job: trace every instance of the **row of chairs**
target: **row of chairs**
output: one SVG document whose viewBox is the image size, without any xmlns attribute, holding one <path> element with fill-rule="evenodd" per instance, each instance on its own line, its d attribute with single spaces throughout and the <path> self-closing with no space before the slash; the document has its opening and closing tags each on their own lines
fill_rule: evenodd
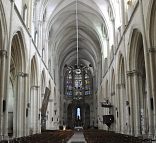
<svg viewBox="0 0 156 143">
<path fill-rule="evenodd" d="M 151 143 L 151 140 L 147 139 L 139 138 L 140 137 L 135 137 L 127 135 L 116 133 L 110 131 L 98 130 L 85 130 L 84 133 L 85 138 L 87 142 L 88 143 Z"/>
<path fill-rule="evenodd" d="M 49 132 L 51 131 L 47 132 L 44 132 L 40 134 L 36 134 L 24 137 L 16 138 L 13 139 L 8 141 L 1 141 L 0 143 L 66 143 L 71 137 L 74 133 L 72 130 L 68 130 L 64 131 L 58 130 L 60 131 L 55 131 Z"/>
</svg>

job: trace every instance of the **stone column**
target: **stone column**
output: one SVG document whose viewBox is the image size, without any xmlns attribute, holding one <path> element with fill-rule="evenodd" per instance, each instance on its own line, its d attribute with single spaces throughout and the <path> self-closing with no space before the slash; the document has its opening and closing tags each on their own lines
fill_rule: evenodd
<svg viewBox="0 0 156 143">
<path fill-rule="evenodd" d="M 29 113 L 30 111 L 29 118 L 31 120 L 27 121 L 29 122 L 29 134 L 36 133 L 34 132 L 35 130 L 35 119 L 36 121 L 35 115 L 36 117 L 35 112 L 35 107 L 36 109 L 35 100 L 35 92 L 36 88 L 35 90 L 36 86 L 31 86 L 30 89 L 30 97 L 29 102 L 30 106 Z"/>
<path fill-rule="evenodd" d="M 3 103 L 5 92 L 5 69 L 6 65 L 7 51 L 5 50 L 0 50 L 0 58 L 1 64 L 0 79 L 0 140 L 3 139 L 3 109 L 4 111 L 3 106 L 4 106 L 3 104 L 5 103 Z"/>
<path fill-rule="evenodd" d="M 15 118 L 16 122 L 16 126 L 17 124 L 16 129 L 17 134 L 16 137 L 21 137 L 22 135 L 22 128 L 23 130 L 22 123 L 22 112 L 23 104 L 21 103 L 23 98 L 24 97 L 20 97 L 24 95 L 20 94 L 22 93 L 22 88 L 23 90 L 22 83 L 22 73 L 18 73 L 17 78 L 17 86 L 16 90 L 17 88 L 16 97 L 17 95 L 16 102 L 16 111 L 15 109 L 16 115 L 16 120 Z"/>
<path fill-rule="evenodd" d="M 38 125 L 37 133 L 41 133 L 41 103 L 40 105 L 41 101 L 41 87 L 40 89 L 38 85 L 37 95 L 38 97 L 38 110 L 37 108 L 38 112 L 38 124 L 37 127 Z"/>
<path fill-rule="evenodd" d="M 132 82 L 133 78 L 132 80 L 133 76 L 131 75 L 134 74 L 130 71 L 128 71 L 127 74 L 128 86 L 128 90 L 129 104 L 129 112 L 128 110 L 129 114 L 129 133 L 130 135 L 134 135 L 134 129 L 133 118 L 134 114 L 133 109 L 134 104 L 133 101 L 132 86 L 133 83 Z"/>
<path fill-rule="evenodd" d="M 122 132 L 122 127 L 121 126 L 123 122 L 121 120 L 123 119 L 120 119 L 121 111 L 120 112 L 121 106 L 120 101 L 121 103 L 120 96 L 120 92 L 121 88 L 120 84 L 115 85 L 117 86 L 117 93 L 116 98 L 117 106 L 118 108 L 117 109 L 118 119 L 117 117 L 118 122 L 117 120 L 117 125 L 118 133 Z"/>
<path fill-rule="evenodd" d="M 124 104 L 125 102 L 125 93 L 124 92 L 125 88 L 125 84 L 121 83 L 123 84 L 120 84 L 120 96 L 119 94 L 120 98 L 120 110 L 121 114 L 120 112 L 121 118 L 121 133 L 125 133 L 125 115 L 126 117 Z"/>
<path fill-rule="evenodd" d="M 109 38 L 106 39 L 106 42 L 107 42 L 107 63 L 108 63 L 108 66 L 110 62 L 110 58 L 109 57 L 110 57 L 110 49 L 109 49 L 110 47 L 109 47 Z M 104 69 L 104 71 L 107 69 Z M 106 68 L 104 67 L 104 68 Z M 104 73 L 104 74 L 106 74 Z"/>
<path fill-rule="evenodd" d="M 153 105 L 155 110 L 154 111 L 154 118 L 153 116 L 154 122 L 153 129 L 155 129 L 156 127 L 156 96 L 155 98 L 156 92 L 156 84 L 155 77 L 156 67 L 155 63 L 156 65 L 155 59 L 156 61 L 156 46 L 152 46 L 152 47 L 148 49 L 148 51 L 150 59 L 150 67 L 151 77 L 151 81 L 152 95 L 150 98 L 152 97 L 153 99 Z M 156 130 L 154 130 L 154 134 L 156 137 Z M 151 109 L 151 105 L 149 108 Z"/>
<path fill-rule="evenodd" d="M 139 0 L 139 5 L 141 17 L 142 29 L 143 33 L 142 34 L 143 38 L 143 42 L 144 46 L 143 45 L 144 50 L 145 66 L 146 73 L 147 89 L 147 101 L 148 109 L 149 125 L 149 136 L 151 136 L 152 132 L 153 125 L 152 124 L 152 114 L 150 105 L 151 105 L 150 99 L 152 92 L 151 94 L 151 89 L 150 85 L 151 86 L 150 84 L 152 79 L 150 79 L 150 71 L 151 73 L 150 68 L 148 51 L 147 40 L 146 35 L 145 22 L 143 13 L 143 9 L 142 0 Z"/>
<path fill-rule="evenodd" d="M 141 126 L 140 124 L 141 130 L 141 134 L 144 135 L 145 135 L 145 117 L 144 102 L 144 97 L 145 99 L 144 95 L 145 96 L 143 92 L 143 87 L 144 89 L 143 85 L 143 81 L 142 78 L 143 78 L 141 74 L 140 73 L 138 79 L 139 77 L 139 88 L 140 92 L 139 90 L 140 94 L 140 99 L 139 97 L 140 105 L 140 122 Z"/>
<path fill-rule="evenodd" d="M 32 87 L 31 85 L 30 94 L 30 100 L 31 98 L 30 102 L 31 106 L 30 105 L 31 118 L 30 116 L 31 121 L 31 125 L 30 128 L 32 129 L 33 133 L 33 134 L 38 132 L 38 124 L 39 120 L 38 115 L 39 112 L 37 111 L 39 111 L 38 106 L 39 106 L 38 99 L 39 98 L 38 95 L 38 90 L 39 86 L 33 85 Z"/>
<path fill-rule="evenodd" d="M 139 81 L 138 77 L 138 73 L 136 71 L 133 76 L 133 80 L 134 86 L 133 85 L 134 89 L 133 87 L 134 91 L 134 100 L 135 104 L 134 106 L 135 108 L 134 107 L 135 111 L 134 114 L 135 112 L 135 135 L 138 136 L 140 135 L 140 114 L 139 107 L 140 109 L 139 101 L 140 103 L 139 98 L 139 92 L 138 81 Z"/>
<path fill-rule="evenodd" d="M 37 45 L 39 46 L 37 47 L 40 52 L 41 56 L 42 54 L 42 46 L 43 48 L 42 39 L 42 34 L 43 30 L 42 32 L 43 22 L 39 20 L 38 23 L 38 31 L 39 35 L 38 33 L 38 39 L 41 39 L 37 41 L 39 43 Z"/>
<path fill-rule="evenodd" d="M 9 90 L 8 90 L 10 78 L 10 68 L 11 52 L 11 43 L 12 45 L 11 41 L 12 42 L 11 40 L 12 36 L 11 38 L 12 32 L 12 23 L 13 19 L 14 5 L 14 0 L 11 0 L 11 5 L 10 16 L 9 31 L 9 39 L 8 37 L 9 41 L 8 39 L 7 51 L 8 55 L 7 53 L 7 58 L 6 73 L 6 86 L 5 90 L 6 94 L 5 98 L 6 102 L 6 109 L 4 113 L 4 127 L 3 125 L 4 131 L 4 139 L 8 139 L 8 104 L 7 106 L 8 102 Z"/>
<path fill-rule="evenodd" d="M 113 52 L 114 55 L 116 50 L 116 44 L 117 46 L 116 42 L 117 44 L 116 40 L 116 36 L 115 33 L 116 35 L 115 26 L 115 20 L 113 18 L 112 22 L 113 26 L 113 39 L 114 45 L 113 50 L 114 54 Z"/>
<path fill-rule="evenodd" d="M 36 95 L 35 95 L 37 99 L 36 110 L 36 133 L 40 133 L 41 129 L 40 125 L 41 121 L 41 120 L 40 116 L 41 118 L 40 113 L 40 88 L 41 87 L 37 86 L 36 91 Z"/>
<path fill-rule="evenodd" d="M 23 96 L 24 100 L 24 104 L 23 102 L 24 107 L 23 116 L 23 128 L 24 128 L 23 132 L 23 136 L 27 136 L 28 135 L 27 132 L 27 128 L 28 130 L 27 126 L 28 122 L 27 123 L 28 111 L 28 97 L 29 97 L 28 93 L 28 89 L 27 86 L 28 88 L 27 81 L 28 83 L 28 78 L 25 78 L 24 79 L 24 85 L 23 83 L 24 87 L 24 98 Z M 26 77 L 29 75 L 27 74 L 25 74 Z"/>
<path fill-rule="evenodd" d="M 121 31 L 122 29 L 121 33 L 122 31 L 122 35 L 125 29 L 125 2 L 124 1 L 126 0 L 120 0 L 121 8 L 121 16 L 122 22 L 122 26 Z"/>
<path fill-rule="evenodd" d="M 22 72 L 20 72 L 15 76 L 17 77 L 16 92 L 15 102 L 14 117 L 15 117 L 14 120 L 15 125 L 14 126 L 14 132 L 15 130 L 14 136 L 16 137 L 20 137 L 24 135 L 24 130 L 25 130 L 24 126 L 25 122 L 24 123 L 25 119 L 25 108 L 26 110 L 25 103 L 26 105 L 25 97 L 26 95 L 24 94 L 25 90 L 24 91 L 25 87 L 25 82 L 24 80 L 26 76 L 27 78 L 27 74 Z"/>
</svg>

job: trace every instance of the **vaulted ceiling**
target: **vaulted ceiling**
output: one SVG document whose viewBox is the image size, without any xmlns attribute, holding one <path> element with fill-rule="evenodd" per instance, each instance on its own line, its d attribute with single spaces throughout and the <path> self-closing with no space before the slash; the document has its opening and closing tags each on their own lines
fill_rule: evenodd
<svg viewBox="0 0 156 143">
<path fill-rule="evenodd" d="M 87 65 L 91 64 L 95 70 L 97 67 L 97 63 L 101 60 L 103 52 L 105 52 L 108 46 L 104 43 L 105 39 L 109 40 L 109 45 L 113 44 L 113 21 L 115 16 L 116 16 L 114 7 L 116 2 L 112 4 L 111 0 L 78 0 L 77 3 L 78 9 L 79 39 L 79 62 L 87 66 Z M 58 61 L 59 67 L 63 67 L 65 64 L 72 65 L 76 63 L 76 33 L 76 0 L 41 0 L 40 3 L 40 13 L 39 15 L 41 20 L 44 19 L 45 23 L 45 28 L 43 32 L 45 32 L 47 36 L 49 43 L 49 50 L 50 54 L 54 56 L 54 59 Z"/>
</svg>

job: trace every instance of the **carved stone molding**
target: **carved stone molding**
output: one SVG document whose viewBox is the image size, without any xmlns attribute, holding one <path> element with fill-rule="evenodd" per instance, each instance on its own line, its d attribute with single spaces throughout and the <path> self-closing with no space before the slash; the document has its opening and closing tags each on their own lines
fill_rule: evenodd
<svg viewBox="0 0 156 143">
<path fill-rule="evenodd" d="M 111 96 L 114 96 L 115 95 L 115 91 L 111 93 Z"/>
<path fill-rule="evenodd" d="M 132 71 L 127 71 L 127 76 L 132 76 L 141 74 L 140 73 L 140 72 L 136 70 L 130 70 Z"/>
<path fill-rule="evenodd" d="M 119 89 L 123 87 L 125 88 L 125 83 L 118 83 L 120 84 L 116 84 L 116 87 Z"/>
<path fill-rule="evenodd" d="M 7 56 L 7 51 L 2 49 L 0 51 L 0 56 L 3 56 L 1 57 L 6 56 Z"/>
<path fill-rule="evenodd" d="M 28 74 L 23 72 L 18 72 L 18 74 L 16 75 L 23 77 L 28 77 Z"/>
<path fill-rule="evenodd" d="M 148 48 L 148 52 L 151 53 L 155 53 L 156 51 L 156 46 L 152 46 L 151 48 Z"/>
</svg>

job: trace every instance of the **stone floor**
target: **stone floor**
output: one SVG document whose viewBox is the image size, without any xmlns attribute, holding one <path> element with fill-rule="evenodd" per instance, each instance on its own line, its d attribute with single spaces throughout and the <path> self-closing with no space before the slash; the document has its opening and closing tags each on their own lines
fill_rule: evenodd
<svg viewBox="0 0 156 143">
<path fill-rule="evenodd" d="M 78 131 L 77 130 L 67 143 L 86 143 L 83 133 L 84 132 Z"/>
</svg>

